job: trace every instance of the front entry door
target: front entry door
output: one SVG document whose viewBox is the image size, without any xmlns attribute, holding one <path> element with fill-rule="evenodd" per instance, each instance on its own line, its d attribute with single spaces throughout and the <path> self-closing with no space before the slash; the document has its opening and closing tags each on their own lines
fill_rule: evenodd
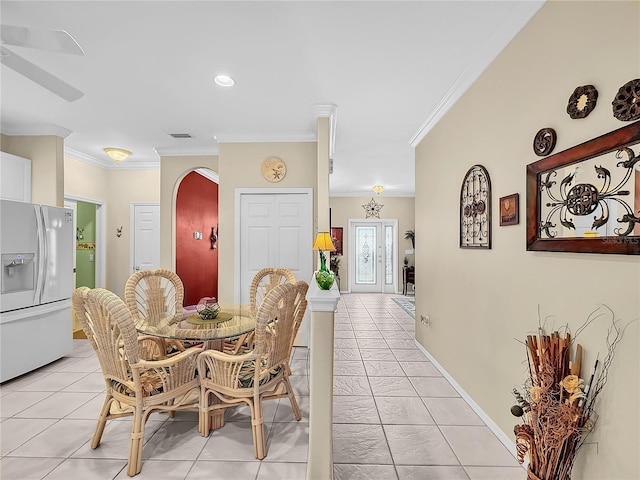
<svg viewBox="0 0 640 480">
<path fill-rule="evenodd" d="M 240 205 L 240 264 L 239 268 L 240 278 L 240 303 L 249 304 L 249 288 L 255 274 L 260 270 L 267 267 L 286 268 L 293 271 L 297 279 L 309 282 L 312 274 L 312 248 L 313 243 L 312 226 L 313 213 L 311 192 L 299 193 L 279 193 L 273 190 L 267 190 L 263 193 L 241 193 L 239 201 Z M 306 345 L 308 341 L 308 328 L 307 313 L 300 328 L 296 345 Z"/>
<path fill-rule="evenodd" d="M 392 293 L 396 291 L 397 276 L 396 272 L 397 246 L 396 220 L 366 221 L 355 221 L 349 220 L 350 253 L 350 265 L 349 274 L 351 291 L 363 293 Z"/>
<path fill-rule="evenodd" d="M 160 262 L 160 205 L 155 203 L 153 204 L 134 204 L 132 207 L 132 222 L 133 226 L 132 231 L 132 250 L 133 255 L 131 261 L 132 272 L 140 270 L 154 269 L 159 268 Z"/>
</svg>

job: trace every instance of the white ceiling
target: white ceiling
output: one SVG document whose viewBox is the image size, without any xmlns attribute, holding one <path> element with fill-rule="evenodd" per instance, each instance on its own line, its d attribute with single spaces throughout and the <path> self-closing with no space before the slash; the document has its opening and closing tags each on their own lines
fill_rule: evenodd
<svg viewBox="0 0 640 480">
<path fill-rule="evenodd" d="M 101 1 L 1 1 L 0 10 L 2 24 L 67 30 L 86 52 L 84 57 L 11 46 L 12 50 L 84 92 L 83 98 L 69 103 L 3 65 L 1 69 L 1 129 L 4 134 L 65 134 L 66 153 L 116 169 L 101 148 L 121 146 L 134 154 L 116 168 L 159 165 L 159 154 L 217 154 L 217 141 L 314 141 L 318 106 L 335 105 L 334 171 L 330 178 L 331 196 L 370 195 L 373 184 L 385 185 L 383 196 L 414 196 L 414 152 L 413 146 L 438 120 L 542 5 L 542 1 L 339 1 L 230 2 L 207 1 Z M 214 75 L 225 72 L 237 81 L 234 88 L 223 89 L 213 84 Z M 192 139 L 173 139 L 169 133 L 190 133 Z M 284 159 L 292 169 L 296 159 Z"/>
</svg>

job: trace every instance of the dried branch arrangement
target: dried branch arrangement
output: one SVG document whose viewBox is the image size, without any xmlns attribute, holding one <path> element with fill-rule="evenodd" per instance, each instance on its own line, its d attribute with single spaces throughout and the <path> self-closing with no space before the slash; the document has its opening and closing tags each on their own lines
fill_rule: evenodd
<svg viewBox="0 0 640 480">
<path fill-rule="evenodd" d="M 607 375 L 617 345 L 622 338 L 623 331 L 611 310 L 606 307 L 601 307 L 591 313 L 585 322 L 576 332 L 576 336 L 594 321 L 606 315 L 611 317 L 606 340 L 608 350 L 605 358 L 601 361 L 597 358 L 589 373 L 589 380 L 585 383 L 582 377 L 582 346 L 577 344 L 571 361 L 572 339 L 569 332 L 546 334 L 541 326 L 537 335 L 527 336 L 526 342 L 529 376 L 522 390 L 512 389 L 517 403 L 511 409 L 513 415 L 522 417 L 523 423 L 515 426 L 517 458 L 521 464 L 528 460 L 528 480 L 570 480 L 573 465 L 576 454 L 595 425 L 597 418 L 595 403 L 607 380 Z"/>
</svg>

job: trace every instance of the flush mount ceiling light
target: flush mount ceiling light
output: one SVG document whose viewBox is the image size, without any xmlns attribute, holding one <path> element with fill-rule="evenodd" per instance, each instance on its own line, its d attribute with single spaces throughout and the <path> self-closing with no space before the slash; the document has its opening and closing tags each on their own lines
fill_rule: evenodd
<svg viewBox="0 0 640 480">
<path fill-rule="evenodd" d="M 235 81 L 230 77 L 226 75 L 218 75 L 214 77 L 214 82 L 218 85 L 222 87 L 230 87 L 234 85 Z"/>
<path fill-rule="evenodd" d="M 373 192 L 377 194 L 379 194 L 383 192 L 384 191 L 384 187 L 381 185 L 376 185 L 372 187 Z"/>
<path fill-rule="evenodd" d="M 103 149 L 105 153 L 117 163 L 119 163 L 127 158 L 132 154 L 130 151 L 118 148 L 107 147 Z"/>
</svg>

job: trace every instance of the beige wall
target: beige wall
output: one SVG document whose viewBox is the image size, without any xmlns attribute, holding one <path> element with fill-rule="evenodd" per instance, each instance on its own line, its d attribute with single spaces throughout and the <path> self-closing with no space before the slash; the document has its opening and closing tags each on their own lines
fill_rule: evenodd
<svg viewBox="0 0 640 480">
<path fill-rule="evenodd" d="M 56 136 L 12 136 L 1 134 L 0 139 L 1 143 L 0 147 L 2 151 L 32 160 L 32 202 L 45 205 L 64 206 L 64 171 L 63 138 Z"/>
<path fill-rule="evenodd" d="M 537 329 L 539 320 L 548 319 L 557 328 L 567 324 L 574 333 L 600 303 L 608 305 L 623 322 L 635 321 L 627 330 L 612 365 L 608 381 L 597 406 L 600 417 L 590 445 L 583 447 L 574 471 L 574 479 L 639 479 L 640 392 L 639 379 L 640 258 L 636 256 L 535 252 L 525 251 L 525 166 L 539 159 L 532 151 L 533 136 L 542 127 L 554 127 L 559 137 L 554 153 L 623 126 L 612 114 L 611 101 L 621 85 L 638 76 L 640 56 L 640 2 L 548 2 L 429 134 L 422 141 L 416 151 L 416 203 L 422 206 L 416 214 L 417 252 L 417 315 L 430 315 L 430 327 L 417 322 L 417 339 L 511 439 L 517 419 L 508 412 L 514 401 L 511 391 L 514 386 L 521 386 L 527 375 L 525 349 L 518 341 Z M 459 193 L 464 173 L 475 163 L 483 164 L 491 175 L 493 212 L 497 212 L 499 196 L 520 193 L 520 225 L 499 228 L 497 214 L 492 215 L 493 241 L 492 250 L 474 251 L 459 249 Z M 596 109 L 586 119 L 572 120 L 566 113 L 566 102 L 576 86 L 594 84 L 600 93 Z M 583 363 L 589 371 L 599 350 L 601 360 L 606 353 L 605 339 L 607 323 L 603 318 L 581 333 L 578 340 L 587 353 Z M 438 224 L 438 234 L 429 233 Z"/>
<path fill-rule="evenodd" d="M 147 170 L 107 170 L 66 156 L 64 181 L 65 185 L 65 195 L 104 204 L 106 211 L 106 283 L 105 287 L 122 297 L 124 293 L 124 285 L 131 272 L 130 264 L 131 260 L 130 246 L 131 238 L 131 203 L 152 203 L 160 201 L 160 173 L 159 169 Z M 118 227 L 123 227 L 121 237 L 115 236 Z"/>
<path fill-rule="evenodd" d="M 171 270 L 175 270 L 175 201 L 180 181 L 191 171 L 200 168 L 206 168 L 218 174 L 218 157 L 213 155 L 205 156 L 163 156 L 160 160 L 161 165 L 160 176 L 160 207 L 161 238 L 160 265 Z"/>
<path fill-rule="evenodd" d="M 405 250 L 412 249 L 410 240 L 404 239 L 405 231 L 414 229 L 415 212 L 414 203 L 414 198 L 404 197 L 389 197 L 373 195 L 369 197 L 330 197 L 331 217 L 332 227 L 343 227 L 343 255 L 340 261 L 340 287 L 342 291 L 348 291 L 349 287 L 349 231 L 348 219 L 356 220 L 365 219 L 365 212 L 362 205 L 369 203 L 373 196 L 377 203 L 384 205 L 380 212 L 380 219 L 398 219 L 398 260 L 397 264 L 398 280 L 398 290 L 402 290 L 402 269 Z M 415 255 L 407 255 L 410 265 L 414 264 Z"/>
<path fill-rule="evenodd" d="M 284 143 L 274 142 L 272 143 L 232 143 L 220 144 L 219 149 L 220 178 L 219 197 L 219 217 L 221 234 L 219 238 L 219 273 L 220 279 L 218 293 L 222 302 L 232 303 L 234 299 L 236 242 L 234 228 L 236 215 L 235 206 L 235 192 L 237 188 L 314 188 L 315 193 L 316 179 L 316 142 L 296 142 Z M 263 178 L 261 168 L 262 162 L 272 155 L 283 160 L 287 167 L 286 177 L 280 182 L 272 184 Z M 314 227 L 317 222 L 314 217 Z M 314 198 L 314 211 L 316 202 Z"/>
</svg>

